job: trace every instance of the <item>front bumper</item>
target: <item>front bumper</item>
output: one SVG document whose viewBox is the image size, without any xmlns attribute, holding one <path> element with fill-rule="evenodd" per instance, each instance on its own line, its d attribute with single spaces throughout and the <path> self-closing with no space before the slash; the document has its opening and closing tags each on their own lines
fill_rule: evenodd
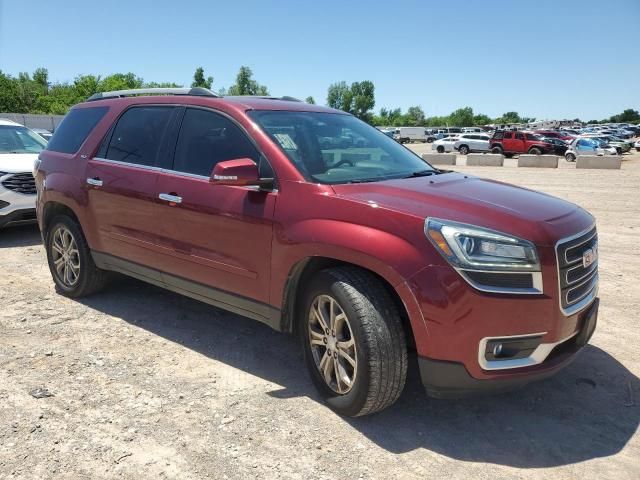
<svg viewBox="0 0 640 480">
<path fill-rule="evenodd" d="M 599 301 L 597 297 L 588 309 L 583 313 L 580 327 L 577 333 L 555 347 L 541 364 L 535 366 L 500 372 L 500 374 L 492 378 L 480 379 L 473 377 L 466 368 L 464 364 L 459 362 L 438 360 L 424 357 L 418 358 L 421 379 L 428 395 L 437 398 L 459 398 L 474 394 L 491 393 L 498 393 L 512 390 L 533 382 L 542 380 L 556 374 L 560 370 L 571 363 L 593 335 L 597 322 Z"/>
<path fill-rule="evenodd" d="M 36 212 L 35 208 L 28 208 L 24 209 L 14 210 L 9 213 L 4 215 L 0 215 L 0 228 L 9 225 L 15 225 L 37 223 Z"/>
</svg>

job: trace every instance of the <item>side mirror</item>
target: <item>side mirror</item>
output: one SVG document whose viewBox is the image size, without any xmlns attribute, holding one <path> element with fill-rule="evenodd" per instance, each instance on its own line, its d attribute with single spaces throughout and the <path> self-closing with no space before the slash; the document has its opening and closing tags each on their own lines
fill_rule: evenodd
<svg viewBox="0 0 640 480">
<path fill-rule="evenodd" d="M 273 185 L 273 179 L 261 179 L 259 175 L 258 167 L 254 161 L 248 158 L 243 158 L 239 159 L 224 161 L 216 164 L 210 177 L 210 182 L 218 185 L 241 186 L 259 186 L 265 188 Z"/>
</svg>

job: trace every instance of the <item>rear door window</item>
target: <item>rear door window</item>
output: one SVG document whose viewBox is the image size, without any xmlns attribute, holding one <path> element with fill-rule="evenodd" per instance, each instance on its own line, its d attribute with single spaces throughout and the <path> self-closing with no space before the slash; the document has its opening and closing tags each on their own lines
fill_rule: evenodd
<svg viewBox="0 0 640 480">
<path fill-rule="evenodd" d="M 504 139 L 511 139 L 513 136 L 512 132 L 505 132 L 504 135 Z"/>
<path fill-rule="evenodd" d="M 105 106 L 99 107 L 77 108 L 70 111 L 56 129 L 53 136 L 46 146 L 46 150 L 70 154 L 77 152 L 97 123 L 103 118 L 109 108 Z"/>
<path fill-rule="evenodd" d="M 171 116 L 176 107 L 170 106 L 146 106 L 144 107 L 134 107 L 129 109 L 120 117 L 111 135 L 106 149 L 101 148 L 101 152 L 104 151 L 104 158 L 112 160 L 146 166 L 152 166 L 157 163 L 160 146 L 170 122 Z"/>
</svg>

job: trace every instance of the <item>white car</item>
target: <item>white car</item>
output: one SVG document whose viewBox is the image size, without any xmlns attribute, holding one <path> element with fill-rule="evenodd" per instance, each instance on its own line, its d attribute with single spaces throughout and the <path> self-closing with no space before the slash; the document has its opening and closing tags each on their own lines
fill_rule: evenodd
<svg viewBox="0 0 640 480">
<path fill-rule="evenodd" d="M 17 123 L 8 120 L 0 119 L 0 228 L 6 225 L 28 223 L 36 221 L 35 212 L 36 189 L 33 174 L 34 162 L 47 143 L 40 135 Z"/>
<path fill-rule="evenodd" d="M 636 150 L 640 152 L 640 140 L 637 140 L 634 145 L 634 148 L 636 148 Z"/>
<path fill-rule="evenodd" d="M 465 155 L 471 152 L 489 152 L 490 137 L 486 134 L 474 133 L 464 133 L 459 136 L 456 142 L 454 142 L 453 146 L 455 150 L 459 151 L 460 154 Z"/>
<path fill-rule="evenodd" d="M 594 138 L 587 138 L 584 137 L 575 139 L 570 143 L 568 148 L 565 153 L 565 159 L 570 162 L 575 162 L 578 155 L 596 155 L 600 156 L 609 155 L 617 155 L 617 150 L 613 147 L 609 146 L 603 142 Z"/>
<path fill-rule="evenodd" d="M 454 136 L 451 136 L 440 139 L 433 142 L 431 148 L 439 153 L 451 152 L 454 151 L 454 144 L 458 139 L 458 135 Z"/>
</svg>

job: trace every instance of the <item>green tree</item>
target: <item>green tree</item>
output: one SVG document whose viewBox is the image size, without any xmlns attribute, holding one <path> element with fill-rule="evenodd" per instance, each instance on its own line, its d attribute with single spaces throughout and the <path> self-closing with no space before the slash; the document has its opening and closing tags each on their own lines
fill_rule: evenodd
<svg viewBox="0 0 640 480">
<path fill-rule="evenodd" d="M 371 111 L 375 105 L 375 89 L 374 84 L 370 81 L 366 80 L 361 82 L 354 82 L 351 86 L 351 96 L 352 100 L 351 111 L 355 116 L 365 121 L 371 121 Z"/>
<path fill-rule="evenodd" d="M 472 126 L 474 122 L 474 118 L 473 109 L 470 107 L 465 107 L 456 110 L 449 115 L 449 125 L 454 126 L 461 127 Z"/>
<path fill-rule="evenodd" d="M 232 96 L 253 95 L 259 95 L 264 96 L 269 94 L 267 87 L 259 84 L 256 80 L 253 79 L 253 72 L 248 66 L 241 66 L 236 78 L 236 83 L 228 89 L 227 94 Z"/>
<path fill-rule="evenodd" d="M 524 123 L 522 118 L 521 118 L 517 112 L 506 112 L 499 118 L 495 119 L 495 123 L 505 124 Z"/>
<path fill-rule="evenodd" d="M 48 75 L 48 70 L 45 68 L 39 68 L 34 71 L 33 76 L 33 81 L 42 87 L 44 93 L 47 94 L 49 86 Z"/>
<path fill-rule="evenodd" d="M 314 98 L 312 97 L 314 96 L 308 96 L 307 98 L 306 96 L 305 102 L 309 104 L 314 104 L 316 103 Z"/>
<path fill-rule="evenodd" d="M 614 116 L 610 117 L 609 121 L 613 123 L 628 123 L 632 122 L 635 123 L 640 121 L 640 114 L 637 110 L 631 109 L 625 109 L 622 113 Z"/>
<path fill-rule="evenodd" d="M 106 77 L 99 83 L 99 91 L 103 92 L 106 91 L 111 91 L 142 88 L 144 83 L 142 78 L 141 78 L 130 72 L 125 74 L 119 73 L 113 74 Z"/>
<path fill-rule="evenodd" d="M 493 123 L 492 119 L 488 116 L 484 114 L 478 114 L 473 116 L 473 125 L 476 126 L 480 126 L 487 125 Z"/>
<path fill-rule="evenodd" d="M 351 112 L 352 100 L 352 94 L 350 89 L 346 82 L 343 81 L 329 85 L 327 97 L 327 105 L 332 108 L 342 110 L 346 112 Z"/>
<path fill-rule="evenodd" d="M 82 101 L 86 99 L 92 95 L 100 91 L 101 81 L 101 77 L 93 75 L 80 75 L 75 78 L 74 83 L 75 92 L 77 101 Z"/>
<path fill-rule="evenodd" d="M 10 75 L 7 75 L 0 71 L 0 111 L 6 112 L 24 113 L 21 111 L 20 92 L 18 81 Z"/>
<path fill-rule="evenodd" d="M 191 87 L 201 87 L 206 88 L 211 90 L 213 82 L 213 77 L 211 76 L 205 78 L 204 71 L 203 67 L 198 67 L 195 71 L 193 78 L 193 83 L 192 81 Z"/>
<path fill-rule="evenodd" d="M 406 126 L 423 126 L 425 123 L 425 116 L 424 112 L 420 106 L 413 106 L 408 109 L 406 114 L 403 119 Z"/>
</svg>

